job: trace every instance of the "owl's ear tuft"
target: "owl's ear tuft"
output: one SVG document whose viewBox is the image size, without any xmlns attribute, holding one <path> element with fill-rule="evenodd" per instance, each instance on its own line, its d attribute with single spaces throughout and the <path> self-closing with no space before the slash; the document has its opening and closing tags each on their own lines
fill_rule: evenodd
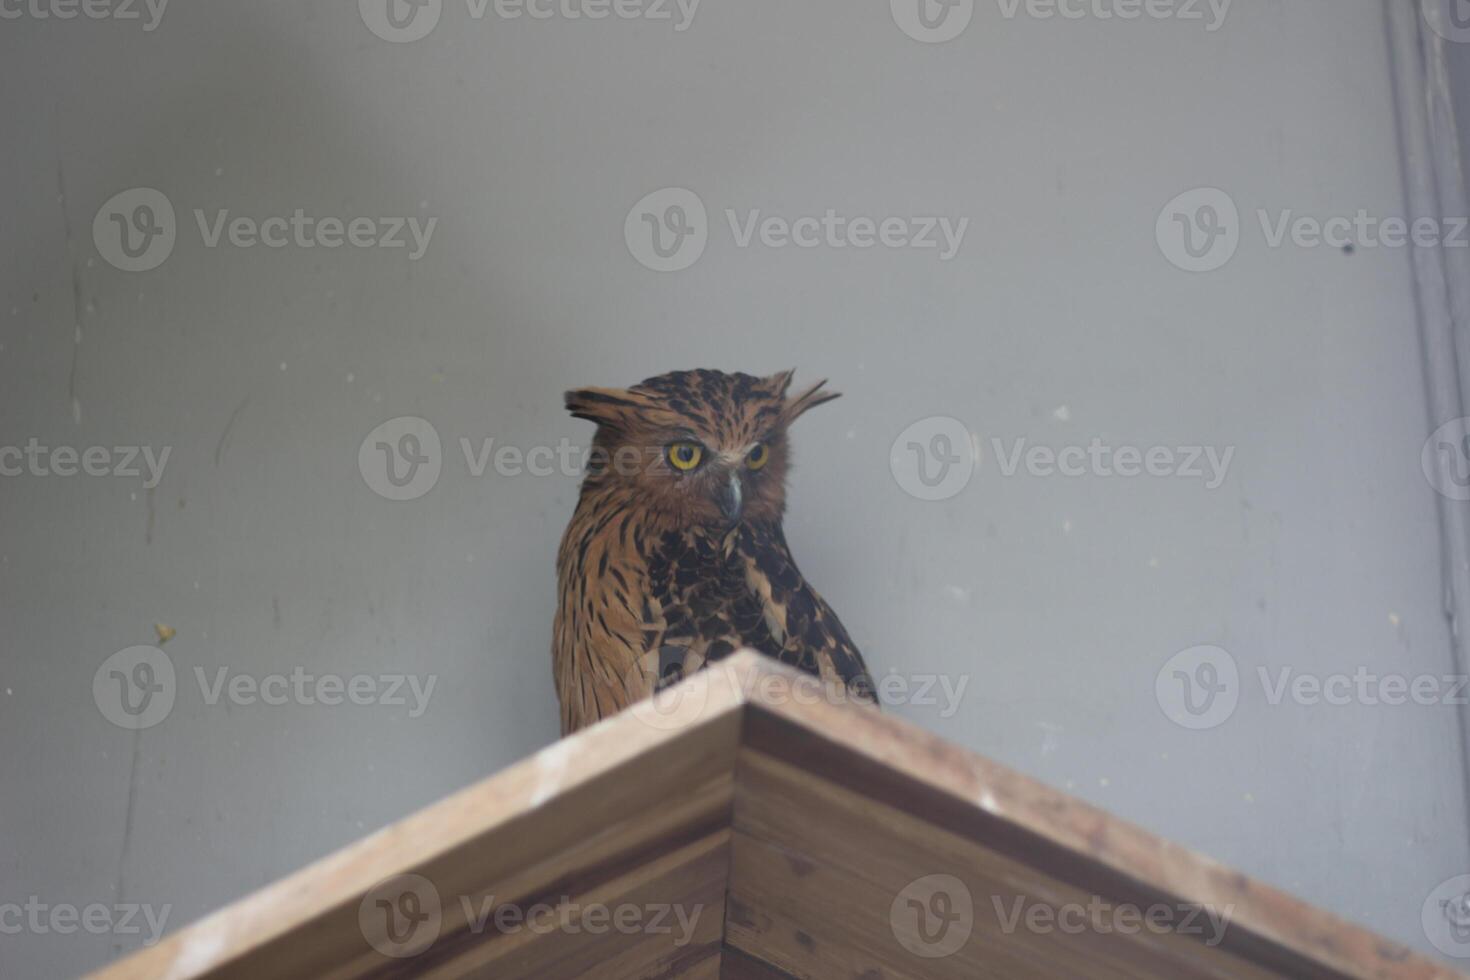
<svg viewBox="0 0 1470 980">
<path fill-rule="evenodd" d="M 567 391 L 564 397 L 565 407 L 572 416 L 590 421 L 600 425 L 616 427 L 624 424 L 643 406 L 636 396 L 626 390 L 605 388 L 585 388 Z"/>
<path fill-rule="evenodd" d="M 787 426 L 811 409 L 841 397 L 840 393 L 822 390 L 827 383 L 825 379 L 816 383 L 795 396 L 785 400 L 781 413 L 782 423 Z"/>
<path fill-rule="evenodd" d="M 765 379 L 765 385 L 775 398 L 784 399 L 795 373 L 795 369 L 793 368 L 775 374 Z"/>
</svg>

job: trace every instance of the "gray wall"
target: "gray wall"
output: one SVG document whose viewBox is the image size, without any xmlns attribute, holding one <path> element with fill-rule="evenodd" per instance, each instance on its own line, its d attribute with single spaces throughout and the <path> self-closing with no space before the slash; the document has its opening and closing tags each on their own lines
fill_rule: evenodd
<svg viewBox="0 0 1470 980">
<path fill-rule="evenodd" d="M 438 28 L 412 44 L 378 39 L 349 4 L 202 2 L 167 7 L 161 22 L 21 19 L 1 21 L 0 445 L 170 447 L 163 481 L 150 493 L 140 477 L 0 477 L 0 903 L 148 903 L 177 926 L 551 742 L 557 733 L 548 651 L 556 543 L 576 497 L 575 476 L 471 475 L 458 439 L 533 447 L 591 435 L 560 409 L 560 391 L 694 366 L 827 376 L 847 397 L 800 422 L 788 533 L 802 567 L 840 612 L 878 674 L 940 673 L 969 683 L 958 711 L 904 703 L 894 713 L 1430 953 L 1419 917 L 1432 888 L 1469 869 L 1464 770 L 1453 707 L 1269 704 L 1256 669 L 1439 676 L 1453 669 L 1441 597 L 1436 500 L 1419 467 L 1428 423 L 1406 250 L 1268 247 L 1254 212 L 1394 216 L 1405 209 L 1380 0 L 1237 0 L 1217 31 L 1200 22 L 1010 19 L 982 0 L 966 33 L 944 45 L 906 38 L 884 2 L 703 2 L 687 31 L 668 21 L 473 20 L 462 0 L 445 0 Z M 949 262 L 931 250 L 737 247 L 723 211 L 970 218 L 962 250 Z M 1236 447 L 1226 480 L 1002 475 L 990 440 L 1085 446 L 1095 437 L 1110 445 Z M 313 215 L 438 218 L 429 249 L 206 247 L 192 212 L 287 216 L 298 207 Z M 263 677 L 300 667 L 317 675 L 409 674 L 438 681 L 420 717 L 405 706 L 207 703 L 193 670 Z M 130 732 L 99 711 L 93 674 L 117 650 L 156 643 L 154 623 L 171 625 L 177 700 L 160 724 Z M 982 448 L 981 466 L 961 492 L 940 502 L 916 499 L 891 470 L 891 447 L 902 430 L 933 415 L 961 419 Z M 659 274 L 634 261 L 623 226 L 638 199 L 665 186 L 692 189 L 709 209 L 709 247 L 690 269 Z M 1185 273 L 1160 249 L 1155 220 L 1171 197 L 1200 186 L 1226 189 L 1242 215 L 1239 249 L 1223 269 Z M 374 427 L 402 415 L 429 419 L 445 447 L 438 485 L 409 503 L 384 500 L 359 471 L 359 446 Z M 1240 673 L 1235 712 L 1215 727 L 1191 731 L 1166 717 L 1154 682 L 1171 656 L 1204 643 L 1229 650 Z M 93 219 L 115 193 L 157 188 L 177 210 L 175 249 L 156 269 L 122 272 L 98 248 Z M 75 975 L 139 944 L 142 936 L 25 931 L 0 937 L 0 971 L 11 977 Z"/>
</svg>

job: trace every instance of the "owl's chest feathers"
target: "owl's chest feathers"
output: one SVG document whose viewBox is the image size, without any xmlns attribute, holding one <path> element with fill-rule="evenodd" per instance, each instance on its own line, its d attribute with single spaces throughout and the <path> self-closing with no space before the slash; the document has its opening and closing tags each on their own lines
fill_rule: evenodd
<svg viewBox="0 0 1470 980">
<path fill-rule="evenodd" d="M 561 569 L 564 602 L 561 611 L 573 633 L 595 647 L 606 634 L 622 634 L 644 651 L 676 645 L 704 657 L 719 657 L 743 645 L 774 649 L 758 598 L 751 590 L 742 544 L 754 532 L 746 527 L 730 531 L 701 527 L 670 527 L 654 513 L 589 500 L 587 508 L 580 507 L 563 543 Z"/>
<path fill-rule="evenodd" d="M 564 585 L 571 579 L 585 588 L 606 587 L 639 588 L 661 599 L 673 590 L 684 595 L 695 589 L 717 585 L 740 570 L 740 558 L 735 552 L 735 533 L 701 528 L 677 528 L 658 514 L 613 501 L 589 501 L 580 506 L 562 544 L 560 563 Z"/>
</svg>

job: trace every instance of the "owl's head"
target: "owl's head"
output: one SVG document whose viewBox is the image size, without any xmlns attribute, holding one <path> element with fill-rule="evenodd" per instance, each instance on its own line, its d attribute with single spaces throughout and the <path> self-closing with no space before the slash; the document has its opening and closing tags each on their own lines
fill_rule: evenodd
<svg viewBox="0 0 1470 980">
<path fill-rule="evenodd" d="M 809 409 L 838 397 L 819 382 L 794 395 L 789 395 L 794 370 L 766 377 L 701 369 L 675 372 L 648 379 L 629 389 L 586 388 L 566 392 L 566 406 L 572 415 L 598 425 L 586 480 L 588 488 L 621 488 L 632 492 L 629 498 L 680 525 L 704 525 L 714 528 L 731 527 L 743 520 L 778 521 L 784 511 L 785 478 L 789 463 L 788 427 Z"/>
</svg>

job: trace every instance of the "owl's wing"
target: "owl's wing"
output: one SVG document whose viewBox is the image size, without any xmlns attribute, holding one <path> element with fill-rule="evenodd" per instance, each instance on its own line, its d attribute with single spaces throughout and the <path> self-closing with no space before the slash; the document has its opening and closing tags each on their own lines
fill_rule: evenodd
<svg viewBox="0 0 1470 980">
<path fill-rule="evenodd" d="M 582 521 L 575 519 L 564 537 L 558 559 L 559 604 L 554 626 L 553 649 L 554 678 L 561 705 L 563 734 L 569 734 L 613 714 L 652 693 L 660 673 L 658 651 L 669 626 L 643 560 L 639 556 L 629 514 L 624 513 Z"/>
<path fill-rule="evenodd" d="M 767 629 L 779 647 L 777 659 L 829 681 L 841 684 L 856 697 L 877 705 L 875 686 L 862 657 L 833 610 L 806 581 L 795 564 L 780 525 L 743 528 L 732 544 L 744 573 L 746 588 L 756 601 Z"/>
<path fill-rule="evenodd" d="M 565 541 L 559 563 L 562 587 L 554 640 L 555 677 L 562 704 L 563 733 L 570 733 L 609 715 L 746 646 L 826 680 L 842 684 L 859 699 L 876 703 L 873 684 L 861 657 L 832 610 L 804 581 L 792 560 L 780 528 L 745 529 L 725 540 L 694 529 L 666 533 L 635 561 L 624 522 L 601 522 Z"/>
</svg>

